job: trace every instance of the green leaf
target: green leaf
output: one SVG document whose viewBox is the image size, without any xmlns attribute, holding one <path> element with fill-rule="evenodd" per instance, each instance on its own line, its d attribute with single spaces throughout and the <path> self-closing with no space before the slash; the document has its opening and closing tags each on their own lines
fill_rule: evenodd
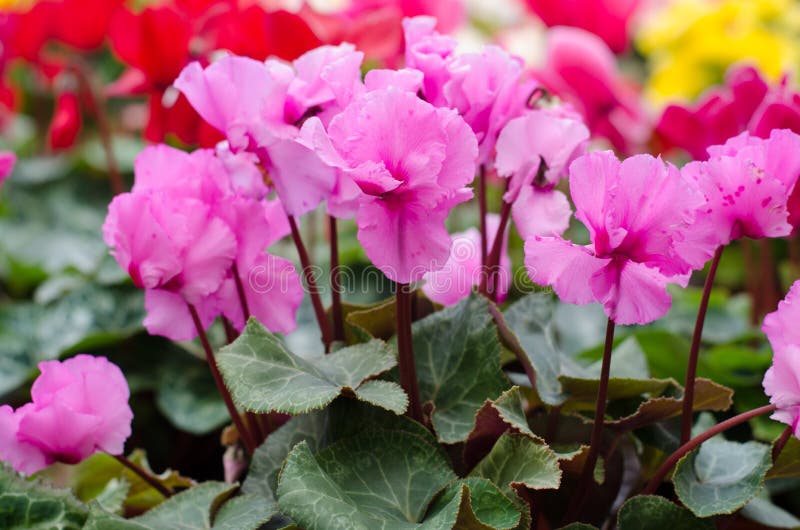
<svg viewBox="0 0 800 530">
<path fill-rule="evenodd" d="M 442 450 L 431 441 L 404 431 L 368 430 L 331 445 L 314 456 L 306 442 L 301 442 L 289 454 L 280 475 L 277 491 L 279 508 L 307 530 L 346 528 L 371 530 L 399 528 L 416 528 L 411 523 L 420 523 L 431 501 L 437 493 L 455 477 Z"/>
<path fill-rule="evenodd" d="M 523 434 L 515 434 L 505 433 L 498 440 L 490 452 L 471 472 L 471 476 L 477 476 L 489 479 L 507 494 L 513 494 L 515 486 L 522 486 L 533 489 L 556 489 L 560 486 L 561 472 L 557 455 L 546 445 Z"/>
<path fill-rule="evenodd" d="M 90 505 L 89 516 L 82 530 L 152 530 L 148 527 L 140 524 L 132 520 L 127 520 L 106 511 L 96 505 Z"/>
<path fill-rule="evenodd" d="M 597 527 L 584 523 L 576 522 L 560 528 L 557 530 L 597 530 Z"/>
<path fill-rule="evenodd" d="M 569 474 L 580 475 L 584 467 L 590 448 L 588 445 L 569 444 L 565 445 L 556 445 L 554 444 L 552 448 L 555 452 L 558 458 L 561 469 Z M 601 455 L 597 460 L 593 474 L 594 481 L 598 484 L 603 484 L 605 477 L 605 464 L 604 459 Z"/>
<path fill-rule="evenodd" d="M 142 293 L 130 287 L 103 287 L 88 285 L 50 304 L 20 303 L 0 307 L 0 394 L 13 390 L 27 379 L 39 361 L 54 359 L 68 353 L 96 348 L 116 342 L 140 330 L 144 314 Z"/>
<path fill-rule="evenodd" d="M 651 424 L 679 416 L 682 412 L 683 403 L 681 397 L 670 397 L 660 396 L 641 403 L 635 412 L 619 419 L 607 421 L 606 425 L 613 426 L 619 430 L 626 431 L 637 429 Z M 695 382 L 695 390 L 693 404 L 693 411 L 724 411 L 729 409 L 733 402 L 733 391 L 708 379 L 697 378 Z"/>
<path fill-rule="evenodd" d="M 103 510 L 117 514 L 121 513 L 124 503 L 127 498 L 131 488 L 130 483 L 123 478 L 112 478 L 106 485 L 95 500 Z"/>
<path fill-rule="evenodd" d="M 262 497 L 254 495 L 241 495 L 231 499 L 221 507 L 214 518 L 213 530 L 257 530 L 276 513 L 276 506 L 272 503 L 267 502 Z"/>
<path fill-rule="evenodd" d="M 159 379 L 156 391 L 156 404 L 163 415 L 177 428 L 190 433 L 201 436 L 212 432 L 230 421 L 230 416 L 217 388 L 207 363 L 199 360 L 188 354 L 178 357 L 171 354 L 159 369 Z"/>
<path fill-rule="evenodd" d="M 564 365 L 572 367 L 576 363 L 563 353 L 557 343 L 556 332 L 552 321 L 555 308 L 555 304 L 550 296 L 534 292 L 514 303 L 503 313 L 504 319 L 528 357 L 536 373 L 536 389 L 541 399 L 549 405 L 560 405 L 567 399 L 558 377 L 565 371 Z"/>
<path fill-rule="evenodd" d="M 787 478 L 796 478 L 800 477 L 800 440 L 793 436 L 791 436 L 782 450 L 774 464 L 767 473 L 766 479 Z"/>
<path fill-rule="evenodd" d="M 452 483 L 442 496 L 442 500 L 446 500 L 451 497 L 456 497 L 460 492 L 462 500 L 457 519 L 453 528 L 460 530 L 508 530 L 518 528 L 522 518 L 520 508 L 489 480 L 475 477 L 471 477 Z"/>
<path fill-rule="evenodd" d="M 4 464 L 0 462 L 0 528 L 7 530 L 81 530 L 88 516 L 87 507 L 75 499 L 68 490 L 60 490 L 49 487 L 38 481 L 26 481 Z"/>
<path fill-rule="evenodd" d="M 474 427 L 476 414 L 487 399 L 494 399 L 510 386 L 500 367 L 500 342 L 488 309 L 488 300 L 474 293 L 459 303 L 429 316 L 415 323 L 412 328 L 415 360 L 421 401 L 433 403 L 432 423 L 440 442 L 455 443 L 465 441 Z"/>
<path fill-rule="evenodd" d="M 408 406 L 408 397 L 400 386 L 390 381 L 374 380 L 370 380 L 365 382 L 355 390 L 356 397 L 362 401 L 372 404 L 398 414 L 403 414 L 406 410 Z"/>
<path fill-rule="evenodd" d="M 639 495 L 630 499 L 623 504 L 618 513 L 618 530 L 662 530 L 666 528 L 673 530 L 713 530 L 716 526 L 709 520 L 704 520 L 697 517 L 688 510 L 679 506 L 660 496 L 649 496 Z"/>
<path fill-rule="evenodd" d="M 800 519 L 783 509 L 773 504 L 766 493 L 763 490 L 759 495 L 755 497 L 744 506 L 739 513 L 745 518 L 769 527 L 776 528 L 787 528 L 791 529 L 800 528 Z"/>
<path fill-rule="evenodd" d="M 298 356 L 288 351 L 276 336 L 267 331 L 257 320 L 251 318 L 242 334 L 231 344 L 221 349 L 217 356 L 217 361 L 226 383 L 236 402 L 244 408 L 256 412 L 268 412 L 275 411 L 290 414 L 300 414 L 325 407 L 344 391 L 354 391 L 357 398 L 360 385 L 366 380 L 387 371 L 396 365 L 395 354 L 389 346 L 379 340 L 344 348 L 333 353 L 310 360 Z M 387 385 L 373 386 L 364 391 L 370 402 L 397 412 L 401 404 L 397 389 Z"/>
<path fill-rule="evenodd" d="M 749 321 L 749 308 L 747 297 L 738 296 L 730 297 L 723 290 L 714 289 L 711 296 L 703 328 L 703 341 L 712 344 L 728 343 L 748 336 L 753 331 Z M 670 311 L 662 318 L 650 326 L 655 329 L 663 329 L 673 333 L 688 337 L 692 336 L 698 309 L 702 294 L 702 289 L 689 287 L 690 288 L 671 288 L 672 304 Z"/>
<path fill-rule="evenodd" d="M 131 520 L 154 530 L 207 530 L 212 528 L 211 523 L 212 514 L 235 492 L 238 486 L 219 482 L 206 482 L 171 497 L 159 505 L 140 516 Z"/>
<path fill-rule="evenodd" d="M 676 466 L 673 478 L 676 493 L 682 503 L 696 515 L 703 517 L 714 515 L 732 513 L 742 507 L 759 492 L 763 485 L 766 473 L 771 465 L 770 447 L 756 442 L 739 443 L 725 440 L 720 437 L 716 437 L 707 441 L 697 450 L 683 457 Z"/>
</svg>

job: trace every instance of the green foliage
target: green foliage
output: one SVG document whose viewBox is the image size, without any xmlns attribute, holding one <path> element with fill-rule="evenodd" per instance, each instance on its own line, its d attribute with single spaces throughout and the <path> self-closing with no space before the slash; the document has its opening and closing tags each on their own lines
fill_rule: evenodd
<svg viewBox="0 0 800 530">
<path fill-rule="evenodd" d="M 683 504 L 699 517 L 732 513 L 743 506 L 758 493 L 763 486 L 766 473 L 771 465 L 770 447 L 756 442 L 739 443 L 716 437 L 707 441 L 698 449 L 682 458 L 676 466 L 673 478 L 676 494 Z"/>
<path fill-rule="evenodd" d="M 522 486 L 533 489 L 556 489 L 560 486 L 561 471 L 556 453 L 545 444 L 523 434 L 513 434 L 505 433 L 497 441 L 491 451 L 472 471 L 472 475 L 487 478 L 497 485 L 507 494 L 512 494 L 514 486 Z"/>
<path fill-rule="evenodd" d="M 146 513 L 133 519 L 133 521 L 152 530 L 206 530 L 212 528 L 212 516 L 219 508 L 236 490 L 236 486 L 218 482 L 206 482 L 171 497 L 158 506 L 150 510 Z"/>
<path fill-rule="evenodd" d="M 357 398 L 400 414 L 406 410 L 407 401 L 400 387 L 394 383 L 372 384 L 365 381 L 392 368 L 396 363 L 395 352 L 380 340 L 343 348 L 332 354 L 310 360 L 289 352 L 277 337 L 269 332 L 256 319 L 251 319 L 243 333 L 231 344 L 221 349 L 217 356 L 217 361 L 226 383 L 237 403 L 246 409 L 256 412 L 280 412 L 290 414 L 300 414 L 323 408 L 344 392 L 353 393 Z"/>
<path fill-rule="evenodd" d="M 8 530 L 81 530 L 89 514 L 86 507 L 73 497 L 70 491 L 54 489 L 36 481 L 26 481 L 5 465 L 0 463 L 0 528 Z"/>
<path fill-rule="evenodd" d="M 494 399 L 510 386 L 500 367 L 500 344 L 498 335 L 488 310 L 488 303 L 485 298 L 473 294 L 455 305 L 433 314 L 415 323 L 412 328 L 416 369 L 419 382 L 420 399 L 424 403 L 429 402 L 433 404 L 432 424 L 440 441 L 446 443 L 457 443 L 467 439 L 474 426 L 476 413 L 487 399 Z"/>
<path fill-rule="evenodd" d="M 704 520 L 697 517 L 688 510 L 679 506 L 660 496 L 640 496 L 629 499 L 620 509 L 618 515 L 618 530 L 661 530 L 667 528 L 675 530 L 713 530 L 716 526 L 709 520 Z"/>
</svg>

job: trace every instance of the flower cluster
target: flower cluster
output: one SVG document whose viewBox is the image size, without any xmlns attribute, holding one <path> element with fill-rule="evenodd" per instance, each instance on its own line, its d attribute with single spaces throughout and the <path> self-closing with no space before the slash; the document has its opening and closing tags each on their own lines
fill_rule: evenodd
<svg viewBox="0 0 800 530">
<path fill-rule="evenodd" d="M 104 358 L 81 354 L 64 361 L 49 361 L 38 364 L 41 374 L 35 381 L 31 389 L 32 402 L 13 410 L 9 405 L 0 405 L 0 459 L 10 463 L 17 471 L 32 474 L 55 462 L 76 464 L 99 450 L 115 455 L 123 452 L 124 444 L 131 433 L 132 412 L 128 404 L 129 390 L 124 376 L 118 367 Z"/>
<path fill-rule="evenodd" d="M 245 154 L 232 154 L 223 143 L 217 150 L 203 149 L 189 154 L 164 145 L 146 148 L 136 160 L 133 191 L 114 197 L 103 230 L 104 237 L 118 263 L 145 292 L 145 305 L 148 313 L 144 323 L 150 332 L 178 340 L 188 340 L 196 335 L 196 327 L 191 310 L 195 311 L 204 328 L 221 313 L 238 329 L 243 328 L 247 313 L 254 315 L 273 331 L 286 333 L 295 327 L 294 316 L 302 298 L 302 290 L 298 276 L 290 261 L 264 253 L 265 247 L 289 232 L 281 206 L 263 198 L 267 190 L 255 162 Z"/>
</svg>

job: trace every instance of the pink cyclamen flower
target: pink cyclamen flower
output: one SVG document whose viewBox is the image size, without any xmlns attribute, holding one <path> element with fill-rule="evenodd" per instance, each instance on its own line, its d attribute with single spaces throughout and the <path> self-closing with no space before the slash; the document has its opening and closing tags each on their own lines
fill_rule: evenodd
<svg viewBox="0 0 800 530">
<path fill-rule="evenodd" d="M 536 78 L 551 91 L 574 106 L 582 115 L 588 127 L 594 135 L 607 138 L 614 148 L 627 154 L 641 152 L 650 135 L 651 125 L 640 100 L 638 91 L 619 72 L 615 56 L 598 36 L 577 28 L 557 27 L 549 30 L 544 66 L 536 72 Z"/>
<path fill-rule="evenodd" d="M 800 438 L 800 348 L 795 344 L 774 352 L 772 365 L 765 374 L 763 381 L 763 387 L 766 395 L 770 397 L 770 402 L 777 407 L 775 412 L 771 415 L 772 419 L 791 426 L 794 436 Z"/>
<path fill-rule="evenodd" d="M 800 334 L 796 325 L 797 319 L 800 315 L 800 306 L 798 298 L 800 294 L 800 280 L 792 285 L 784 300 L 780 302 L 777 310 L 765 317 L 762 328 L 773 348 L 773 364 L 764 375 L 763 384 L 765 392 L 777 409 L 771 418 L 791 426 L 795 436 L 800 438 Z"/>
<path fill-rule="evenodd" d="M 525 243 L 525 263 L 530 278 L 537 284 L 551 286 L 563 301 L 576 304 L 602 303 L 607 315 L 618 324 L 645 324 L 663 316 L 672 304 L 666 288 L 667 283 L 681 283 L 681 276 L 689 272 L 690 266 L 679 253 L 676 246 L 690 227 L 702 198 L 676 168 L 648 155 L 637 155 L 620 162 L 611 151 L 589 153 L 577 159 L 570 167 L 570 192 L 576 207 L 576 216 L 589 230 L 591 242 L 588 246 L 577 245 L 560 237 L 531 237 Z"/>
<path fill-rule="evenodd" d="M 357 215 L 358 237 L 371 261 L 392 280 L 399 283 L 409 283 L 420 279 L 426 272 L 442 268 L 449 258 L 451 241 L 444 222 L 452 206 L 470 198 L 472 194 L 466 186 L 474 178 L 477 147 L 475 136 L 461 117 L 452 110 L 434 107 L 421 99 L 414 93 L 394 88 L 386 88 L 368 92 L 356 100 L 332 120 L 328 130 L 332 145 L 343 160 L 351 177 L 363 193 Z"/>
<path fill-rule="evenodd" d="M 488 274 L 481 263 L 481 234 L 475 227 L 462 232 L 453 234 L 450 258 L 442 269 L 425 274 L 422 289 L 426 296 L 433 301 L 446 306 L 453 305 L 470 294 L 475 286 L 479 286 L 483 275 Z M 507 230 L 503 236 L 500 264 L 500 269 L 497 279 L 498 302 L 504 301 L 510 286 L 512 273 L 511 262 L 508 251 Z M 499 228 L 500 219 L 498 214 L 489 214 L 487 218 L 487 229 L 489 236 L 488 245 L 490 249 Z"/>
<path fill-rule="evenodd" d="M 628 30 L 631 20 L 642 3 L 641 0 L 526 0 L 527 4 L 536 15 L 549 27 L 558 26 L 571 26 L 586 30 L 598 36 L 616 53 L 624 52 L 628 48 L 629 38 Z"/>
<path fill-rule="evenodd" d="M 253 160 L 243 154 L 234 155 L 224 150 L 218 157 L 213 150 L 198 150 L 190 154 L 164 145 L 147 147 L 136 160 L 134 186 L 131 193 L 123 194 L 113 200 L 104 227 L 104 237 L 121 267 L 129 272 L 136 285 L 144 289 L 147 315 L 143 323 L 149 332 L 178 340 L 190 340 L 198 334 L 188 304 L 194 305 L 204 329 L 222 313 L 240 330 L 245 322 L 236 274 L 246 299 L 248 311 L 273 332 L 289 332 L 295 327 L 294 318 L 302 297 L 301 282 L 290 261 L 265 254 L 266 247 L 289 232 L 281 204 L 257 198 L 263 191 L 255 181 L 260 173 Z M 253 275 L 259 276 L 254 284 Z"/>
<path fill-rule="evenodd" d="M 125 442 L 131 433 L 132 412 L 128 403 L 130 393 L 124 376 L 118 367 L 104 358 L 81 354 L 64 361 L 47 361 L 39 364 L 41 374 L 34 383 L 31 390 L 32 402 L 14 411 L 9 406 L 0 407 L 0 458 L 6 460 L 21 472 L 31 474 L 55 462 L 76 464 L 99 450 L 117 455 L 123 452 Z"/>
<path fill-rule="evenodd" d="M 570 163 L 584 152 L 589 138 L 589 132 L 579 116 L 565 109 L 534 110 L 523 116 L 510 121 L 501 132 L 497 144 L 497 155 L 495 167 L 499 175 L 511 178 L 509 190 L 504 197 L 505 201 L 512 204 L 512 212 L 515 225 L 524 241 L 533 235 L 561 235 L 568 227 L 572 212 L 567 197 L 553 187 L 566 175 Z"/>
<path fill-rule="evenodd" d="M 322 94 L 307 82 L 299 84 L 298 97 L 289 104 L 289 88 L 296 79 L 295 72 L 290 65 L 272 59 L 265 63 L 244 57 L 226 56 L 203 69 L 198 62 L 188 64 L 174 84 L 187 98 L 196 111 L 210 124 L 225 134 L 233 151 L 247 150 L 257 154 L 288 214 L 301 215 L 310 211 L 330 195 L 336 183 L 336 171 L 319 159 L 312 147 L 298 141 L 299 128 L 295 120 L 300 120 L 305 113 L 300 102 L 331 96 L 335 101 L 341 87 Z M 327 70 L 319 68 L 320 73 Z"/>
<path fill-rule="evenodd" d="M 12 173 L 14 166 L 16 162 L 16 157 L 14 153 L 9 151 L 0 151 L 0 184 Z"/>
<path fill-rule="evenodd" d="M 495 145 L 500 131 L 508 121 L 524 112 L 528 100 L 537 84 L 523 76 L 524 65 L 521 58 L 512 56 L 498 46 L 490 45 L 475 53 L 455 53 L 455 40 L 435 33 L 436 20 L 429 17 L 417 17 L 404 20 L 406 44 L 406 66 L 423 71 L 424 77 L 422 93 L 427 101 L 436 106 L 456 109 L 476 135 L 479 145 L 479 163 L 486 164 L 493 158 Z"/>
<path fill-rule="evenodd" d="M 758 238 L 788 236 L 792 230 L 792 223 L 799 214 L 800 199 L 795 192 L 795 185 L 800 174 L 800 136 L 787 130 L 774 130 L 768 139 L 762 139 L 743 133 L 722 145 L 709 147 L 710 160 L 689 163 L 681 170 L 685 177 L 694 182 L 705 196 L 706 205 L 698 211 L 695 227 L 688 235 L 688 243 L 697 252 L 690 260 L 698 267 L 715 252 L 716 248 L 740 237 Z"/>
</svg>

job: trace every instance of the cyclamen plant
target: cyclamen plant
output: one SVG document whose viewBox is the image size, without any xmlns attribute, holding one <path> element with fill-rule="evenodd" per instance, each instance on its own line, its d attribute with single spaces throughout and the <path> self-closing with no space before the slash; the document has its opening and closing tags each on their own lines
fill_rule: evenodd
<svg viewBox="0 0 800 530">
<path fill-rule="evenodd" d="M 191 528 L 413 529 L 663 528 L 672 523 L 699 530 L 761 498 L 767 477 L 800 477 L 800 335 L 795 329 L 800 282 L 762 325 L 775 354 L 764 380 L 764 405 L 715 422 L 701 411 L 726 412 L 734 391 L 697 375 L 704 323 L 723 248 L 738 238 L 782 238 L 794 230 L 800 159 L 800 135 L 776 129 L 765 139 L 745 133 L 708 149 L 708 158 L 679 167 L 647 154 L 623 158 L 590 145 L 590 131 L 605 127 L 601 118 L 584 123 L 587 111 L 553 99 L 523 70 L 521 60 L 496 47 L 462 54 L 453 39 L 436 33 L 434 20 L 423 17 L 405 20 L 405 67 L 362 72 L 364 55 L 350 44 L 317 47 L 291 63 L 227 55 L 209 64 L 189 63 L 174 83 L 198 114 L 226 138 L 215 147 L 188 153 L 166 145 L 149 146 L 136 158 L 134 187 L 112 199 L 103 228 L 104 239 L 118 265 L 143 292 L 148 333 L 198 343 L 233 424 L 224 433 L 226 482 L 194 483 L 155 473 L 122 450 L 131 432 L 130 391 L 121 370 L 104 358 L 85 355 L 42 363 L 28 405 L 0 408 L 0 457 L 24 475 L 35 474 L 54 462 L 74 464 L 106 452 L 165 498 L 157 507 L 126 520 L 108 511 L 101 501 L 89 507 L 63 500 L 63 511 L 88 528 L 171 528 L 177 520 Z M 710 259 L 687 360 L 685 381 L 651 377 L 633 326 L 653 325 L 669 313 L 673 298 Z M 365 308 L 341 300 L 338 223 L 353 218 L 361 251 L 394 286 L 392 299 Z M 326 309 L 301 228 L 324 203 L 329 231 L 331 303 Z M 721 440 L 725 431 L 766 413 L 788 426 L 772 446 Z M 5 472 L 0 478 L 0 514 L 20 514 L 49 494 Z M 292 352 L 283 336 L 295 329 L 304 297 L 308 294 L 322 343 L 319 352 Z M 525 272 L 540 289 L 506 305 L 513 273 L 507 246 L 513 229 L 524 241 Z M 596 365 L 574 355 L 567 343 L 574 327 L 597 322 L 607 330 Z M 451 235 L 446 224 L 453 211 L 471 207 L 475 198 L 480 225 Z M 300 269 L 273 245 L 291 234 Z M 7 492 L 26 492 L 25 509 L 5 509 Z M 503 188 L 497 212 L 490 211 L 491 187 Z M 0 154 L 0 181 L 13 163 L 13 156 Z M 630 111 L 617 100 L 615 113 Z M 571 306 L 593 304 L 586 313 Z"/>
</svg>

